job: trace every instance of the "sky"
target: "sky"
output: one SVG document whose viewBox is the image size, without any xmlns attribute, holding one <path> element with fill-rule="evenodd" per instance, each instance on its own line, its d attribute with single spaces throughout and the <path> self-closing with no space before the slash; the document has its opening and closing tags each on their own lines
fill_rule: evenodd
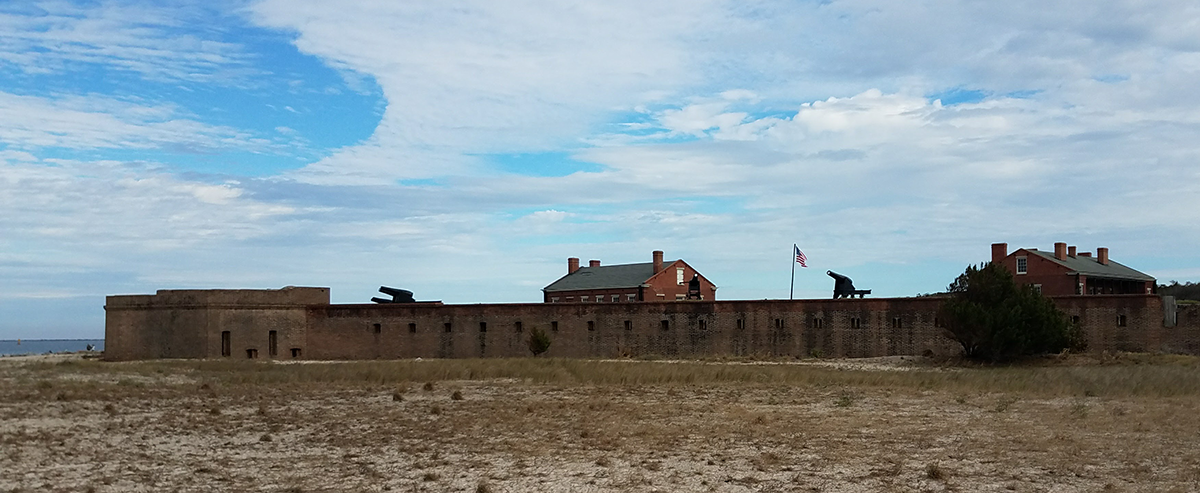
<svg viewBox="0 0 1200 493">
<path fill-rule="evenodd" d="M 1166 281 L 1200 281 L 1200 6 L 1192 1 L 692 0 L 632 1 L 327 1 L 321 0 L 89 1 L 0 1 L 0 339 L 103 337 L 105 295 L 153 293 L 157 289 L 331 287 L 333 303 L 367 303 L 381 285 L 409 288 L 417 299 L 451 303 L 541 302 L 541 289 L 565 274 L 568 256 L 611 264 L 649 262 L 654 249 L 687 261 L 718 286 L 718 299 L 788 298 L 794 243 L 805 252 L 809 267 L 794 269 L 796 298 L 830 297 L 833 269 L 880 298 L 942 291 L 966 266 L 989 260 L 991 242 L 1049 250 L 1059 240 L 1088 251 L 1107 246 L 1113 259 Z"/>
</svg>

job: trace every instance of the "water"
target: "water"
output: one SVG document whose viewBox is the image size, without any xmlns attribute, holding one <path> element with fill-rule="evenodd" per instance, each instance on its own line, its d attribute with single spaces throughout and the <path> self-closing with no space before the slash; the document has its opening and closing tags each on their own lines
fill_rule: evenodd
<svg viewBox="0 0 1200 493">
<path fill-rule="evenodd" d="M 67 352 L 84 351 L 89 344 L 94 345 L 94 351 L 102 351 L 104 346 L 104 339 L 95 340 L 91 339 L 44 340 L 21 340 L 19 345 L 17 340 L 0 340 L 0 355 L 43 354 L 50 352 Z"/>
</svg>

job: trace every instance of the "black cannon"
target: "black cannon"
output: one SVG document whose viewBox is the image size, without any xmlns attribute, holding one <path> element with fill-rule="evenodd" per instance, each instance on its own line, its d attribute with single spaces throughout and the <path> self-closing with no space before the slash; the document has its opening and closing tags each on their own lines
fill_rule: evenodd
<svg viewBox="0 0 1200 493">
<path fill-rule="evenodd" d="M 371 301 L 382 304 L 391 303 L 414 303 L 416 302 L 411 291 L 383 286 L 379 287 L 380 292 L 391 296 L 393 299 L 388 299 L 376 297 L 371 298 Z"/>
<path fill-rule="evenodd" d="M 857 295 L 860 299 L 866 294 L 870 294 L 872 290 L 855 290 L 851 279 L 847 277 L 828 270 L 826 274 L 835 279 L 835 283 L 833 299 L 844 298 L 851 298 Z"/>
</svg>

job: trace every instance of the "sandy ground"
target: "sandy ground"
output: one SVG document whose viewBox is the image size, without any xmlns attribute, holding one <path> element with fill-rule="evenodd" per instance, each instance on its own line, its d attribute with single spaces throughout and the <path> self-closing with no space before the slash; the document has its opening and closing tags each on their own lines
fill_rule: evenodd
<svg viewBox="0 0 1200 493">
<path fill-rule="evenodd" d="M 537 385 L 515 380 L 450 381 L 402 386 L 356 385 L 221 385 L 170 372 L 145 374 L 60 372 L 29 363 L 79 356 L 0 358 L 0 491 L 158 491 L 463 491 L 486 492 L 561 491 L 847 491 L 854 492 L 963 491 L 1078 492 L 1105 491 L 1200 491 L 1200 430 L 1195 397 L 1122 399 L 1095 397 L 1042 398 L 987 392 L 966 393 L 913 389 L 717 384 L 710 385 L 584 386 Z M 875 371 L 912 370 L 903 361 L 826 361 Z"/>
</svg>

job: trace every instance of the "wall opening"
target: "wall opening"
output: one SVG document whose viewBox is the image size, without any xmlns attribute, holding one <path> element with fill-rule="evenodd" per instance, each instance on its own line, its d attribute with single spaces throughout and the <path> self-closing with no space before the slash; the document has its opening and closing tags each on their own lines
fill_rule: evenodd
<svg viewBox="0 0 1200 493">
<path fill-rule="evenodd" d="M 559 328 L 559 324 L 558 321 L 552 321 L 551 324 L 551 328 L 552 332 L 558 332 Z"/>
<path fill-rule="evenodd" d="M 902 318 L 898 316 L 896 316 L 892 318 L 891 325 L 892 328 L 902 328 L 903 322 L 902 323 Z"/>
<path fill-rule="evenodd" d="M 700 319 L 699 321 L 698 319 L 698 324 L 699 330 L 707 330 L 707 324 L 706 320 L 702 319 Z"/>
<path fill-rule="evenodd" d="M 445 324 L 444 322 L 444 330 L 447 334 L 448 333 L 452 332 L 452 325 L 450 322 L 446 322 Z"/>
<path fill-rule="evenodd" d="M 486 332 L 487 330 L 487 323 L 485 322 L 480 322 L 479 325 L 479 331 L 482 332 Z"/>
<path fill-rule="evenodd" d="M 850 320 L 850 327 L 856 329 L 861 327 L 861 319 L 857 317 L 851 317 Z"/>
<path fill-rule="evenodd" d="M 1127 326 L 1126 315 L 1122 314 L 1117 316 L 1117 326 L 1122 327 L 1123 327 Z"/>
<path fill-rule="evenodd" d="M 624 323 L 624 329 L 627 331 L 631 331 L 633 327 L 632 325 L 632 321 L 630 320 L 625 320 Z"/>
<path fill-rule="evenodd" d="M 268 352 L 269 356 L 273 358 L 278 355 L 277 346 L 277 331 L 273 330 L 269 331 L 268 344 Z"/>
<path fill-rule="evenodd" d="M 291 348 L 291 354 L 292 358 L 300 358 L 302 353 L 302 352 L 301 348 Z"/>
<path fill-rule="evenodd" d="M 258 353 L 257 349 L 247 349 L 246 351 L 248 359 L 255 359 L 258 357 Z"/>
<path fill-rule="evenodd" d="M 660 324 L 662 330 L 669 330 L 670 326 L 669 320 L 662 320 Z"/>
<path fill-rule="evenodd" d="M 223 331 L 221 334 L 221 356 L 227 357 L 231 356 L 231 335 L 230 331 Z"/>
<path fill-rule="evenodd" d="M 784 326 L 784 320 L 780 318 L 776 318 L 775 320 L 774 318 L 774 327 L 777 329 L 782 329 Z"/>
<path fill-rule="evenodd" d="M 378 323 L 374 323 L 376 324 L 373 324 L 373 329 L 375 334 L 381 334 L 382 329 L 382 325 Z"/>
<path fill-rule="evenodd" d="M 739 330 L 744 330 L 745 328 L 745 320 L 742 318 L 740 318 L 736 320 L 736 328 Z"/>
<path fill-rule="evenodd" d="M 417 324 L 415 323 L 409 323 L 408 325 L 408 329 L 410 333 L 416 333 L 417 331 Z"/>
<path fill-rule="evenodd" d="M 523 331 L 523 325 L 521 321 L 518 321 L 514 322 L 514 331 L 517 333 L 522 333 Z"/>
<path fill-rule="evenodd" d="M 810 326 L 815 329 L 819 329 L 823 327 L 823 322 L 822 318 L 815 317 L 811 319 L 811 321 Z"/>
<path fill-rule="evenodd" d="M 587 330 L 590 331 L 594 331 L 595 329 L 595 322 L 593 321 L 587 321 Z"/>
</svg>

